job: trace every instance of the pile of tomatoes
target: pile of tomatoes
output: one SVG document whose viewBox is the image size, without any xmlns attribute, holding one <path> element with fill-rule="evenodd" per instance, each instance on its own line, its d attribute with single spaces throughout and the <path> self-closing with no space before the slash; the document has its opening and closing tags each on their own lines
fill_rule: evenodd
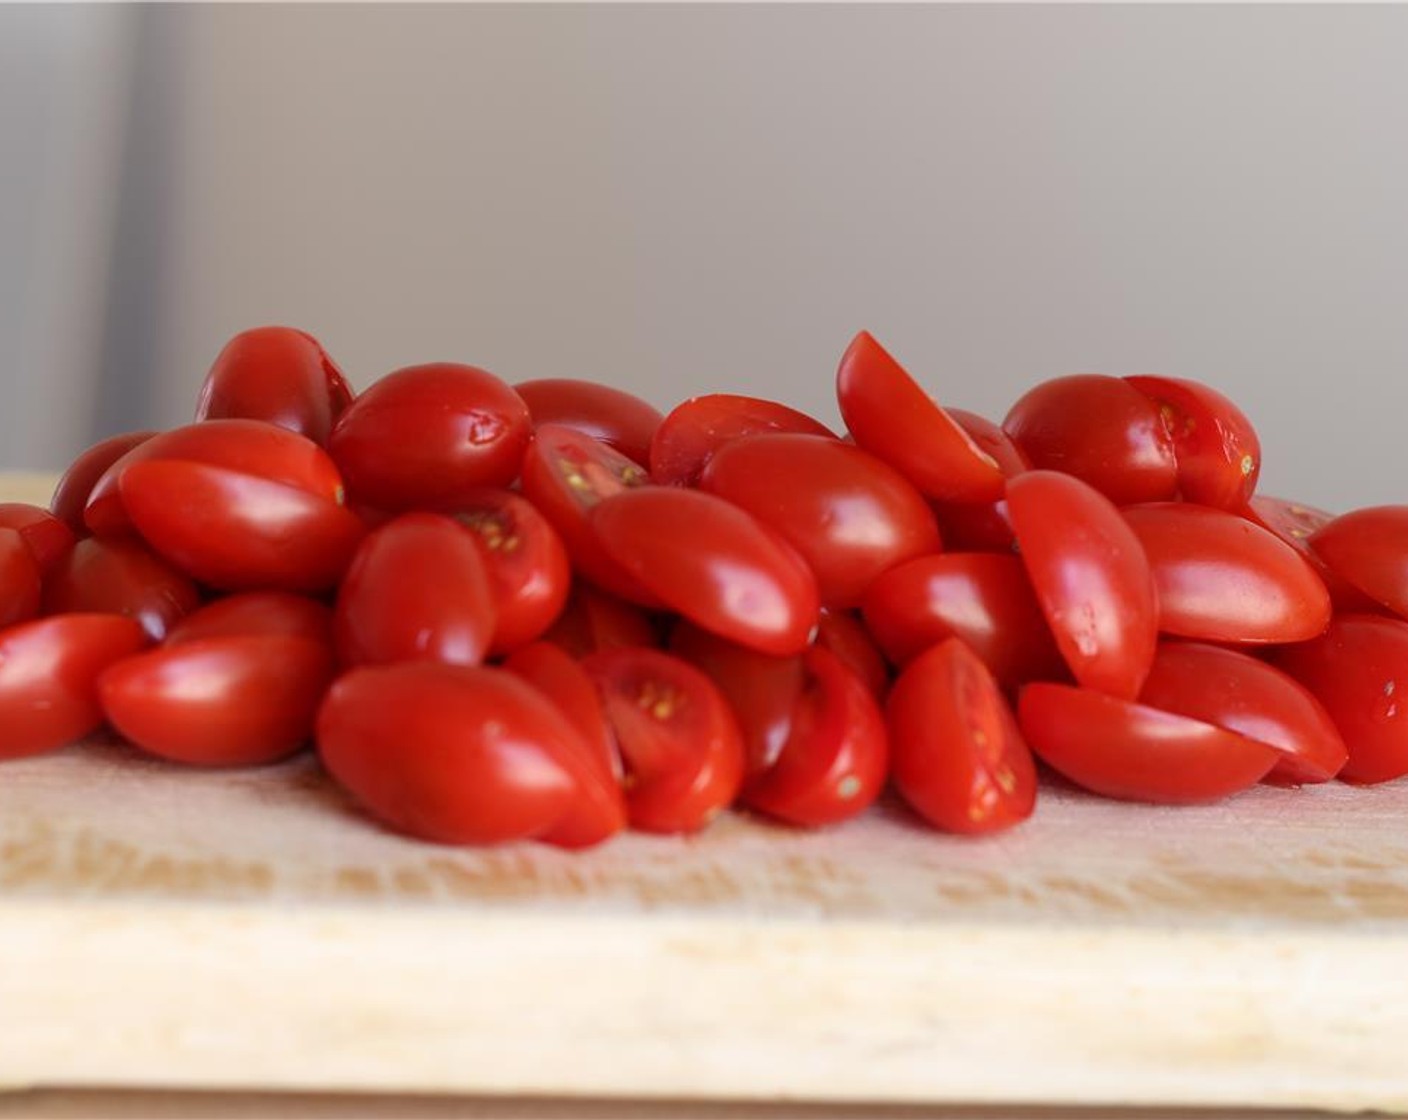
<svg viewBox="0 0 1408 1120">
<path fill-rule="evenodd" d="M 107 726 L 139 749 L 176 763 L 212 767 L 268 765 L 313 744 L 327 772 L 379 821 L 414 836 L 455 844 L 535 839 L 577 849 L 624 830 L 694 833 L 732 805 L 798 826 L 822 826 L 860 815 L 888 786 L 937 829 L 976 834 L 1015 825 L 1034 812 L 1040 763 L 1099 795 L 1161 803 L 1215 800 L 1260 783 L 1381 782 L 1408 773 L 1408 715 L 1397 694 L 1408 680 L 1408 507 L 1365 508 L 1339 517 L 1255 493 L 1261 453 L 1253 428 L 1233 403 L 1202 383 L 1159 377 L 1066 376 L 1041 383 L 1017 401 L 1001 424 L 939 404 L 867 333 L 845 351 L 835 383 L 846 435 L 774 401 L 721 393 L 689 399 L 665 416 L 639 398 L 595 382 L 541 379 L 512 386 L 478 367 L 445 363 L 398 369 L 357 396 L 313 336 L 272 326 L 236 335 L 211 368 L 191 426 L 112 437 L 83 453 L 63 477 L 50 508 L 0 505 L 0 759 L 58 749 Z"/>
</svg>

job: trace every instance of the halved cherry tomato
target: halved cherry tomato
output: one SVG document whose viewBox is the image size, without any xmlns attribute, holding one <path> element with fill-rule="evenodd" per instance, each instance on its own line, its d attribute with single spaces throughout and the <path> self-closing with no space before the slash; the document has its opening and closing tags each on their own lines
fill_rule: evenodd
<svg viewBox="0 0 1408 1120">
<path fill-rule="evenodd" d="M 800 652 L 808 644 L 817 622 L 819 606 L 815 579 L 803 560 L 780 539 L 745 511 L 712 494 L 670 487 L 651 487 L 621 492 L 591 508 L 588 521 L 607 554 L 659 599 L 704 628 L 758 650 L 781 655 Z"/>
<path fill-rule="evenodd" d="M 202 606 L 178 621 L 166 635 L 166 645 L 173 645 L 189 641 L 238 636 L 279 636 L 298 637 L 332 646 L 332 610 L 322 602 L 305 596 L 276 592 L 251 592 L 227 596 Z"/>
<path fill-rule="evenodd" d="M 1009 513 L 1036 596 L 1064 659 L 1080 684 L 1125 698 L 1136 697 L 1153 658 L 1160 610 L 1154 580 L 1141 543 L 1109 499 L 1078 478 L 1053 471 L 1033 470 L 1008 481 Z"/>
<path fill-rule="evenodd" d="M 490 578 L 475 542 L 453 518 L 433 513 L 406 513 L 368 535 L 356 552 L 339 590 L 334 617 L 335 643 L 341 664 L 352 665 L 426 659 L 474 666 L 484 660 L 494 633 L 496 609 Z"/>
<path fill-rule="evenodd" d="M 113 436 L 96 443 L 77 457 L 62 476 L 51 499 L 50 508 L 56 517 L 65 523 L 78 538 L 90 533 L 85 520 L 85 510 L 93 487 L 106 473 L 111 466 L 132 450 L 157 434 L 155 431 L 138 431 Z"/>
<path fill-rule="evenodd" d="M 582 664 L 598 685 L 624 767 L 628 815 L 632 828 L 649 832 L 682 833 L 700 830 L 736 798 L 744 775 L 744 751 L 738 726 L 721 692 L 702 672 L 678 658 L 652 649 L 626 648 L 592 654 Z"/>
<path fill-rule="evenodd" d="M 152 639 L 160 642 L 180 619 L 199 607 L 202 598 L 195 584 L 183 573 L 152 552 L 143 542 L 132 538 L 87 538 L 79 542 L 44 583 L 43 614 L 91 613 L 119 614 L 136 620 Z"/>
<path fill-rule="evenodd" d="M 507 486 L 517 478 L 532 429 L 527 406 L 508 384 L 485 370 L 466 365 L 439 363 L 410 367 L 387 374 L 359 396 L 337 421 L 327 447 L 344 475 L 349 493 L 358 501 L 384 510 L 452 509 L 460 492 L 471 486 Z"/>
<path fill-rule="evenodd" d="M 1240 514 L 1270 532 L 1297 551 L 1315 570 L 1325 584 L 1335 611 L 1345 613 L 1376 612 L 1383 606 L 1337 575 L 1312 549 L 1309 539 L 1316 531 L 1334 519 L 1336 515 L 1319 508 L 1284 499 L 1259 494 L 1254 496 Z"/>
<path fill-rule="evenodd" d="M 659 637 L 652 621 L 640 608 L 580 581 L 572 588 L 566 606 L 544 638 L 558 646 L 575 659 L 597 651 L 623 647 L 656 645 Z"/>
<path fill-rule="evenodd" d="M 1166 500 L 1175 497 L 1178 484 L 1174 442 L 1154 402 L 1122 378 L 1084 373 L 1044 381 L 1023 395 L 1008 412 L 1002 426 L 1035 468 L 1060 471 L 1078 477 L 1118 504 Z"/>
<path fill-rule="evenodd" d="M 1313 569 L 1295 550 L 1267 531 L 1236 514 L 1189 503 L 1156 503 L 1125 508 L 1124 518 L 1141 543 L 1158 588 L 1159 628 L 1168 634 L 1214 642 L 1257 644 L 1303 641 L 1322 633 L 1332 610 L 1327 590 Z"/>
<path fill-rule="evenodd" d="M 138 622 L 112 614 L 82 613 L 60 615 L 29 622 L 0 631 L 0 759 L 13 759 L 56 749 L 78 740 L 98 729 L 104 720 L 97 692 L 97 678 L 109 665 L 142 651 L 149 641 Z"/>
<path fill-rule="evenodd" d="M 571 763 L 589 750 L 565 716 L 528 683 L 503 670 L 428 662 L 404 662 L 352 670 L 333 685 L 318 715 L 316 735 L 319 754 L 330 773 L 377 819 L 407 834 L 446 844 L 492 844 L 538 837 L 561 823 L 579 795 Z"/>
<path fill-rule="evenodd" d="M 19 532 L 10 528 L 0 528 L 0 629 L 32 618 L 38 613 L 41 602 L 41 572 L 33 553 Z"/>
<path fill-rule="evenodd" d="M 837 393 L 841 414 L 858 445 L 891 464 L 929 498 L 947 501 L 984 502 L 1002 498 L 1004 474 L 995 460 L 944 409 L 939 406 L 867 331 L 858 333 L 841 359 L 837 376 Z"/>
<path fill-rule="evenodd" d="M 648 466 L 651 441 L 664 416 L 660 411 L 639 397 L 611 386 L 588 380 L 554 378 L 533 380 L 517 383 L 513 387 L 528 407 L 534 426 L 551 423 L 571 428 L 607 444 L 642 466 Z"/>
<path fill-rule="evenodd" d="M 270 763 L 288 756 L 312 738 L 315 716 L 334 674 L 333 655 L 326 643 L 283 634 L 245 635 L 192 639 L 125 659 L 109 667 L 98 680 L 99 694 L 105 716 L 125 738 L 148 752 L 173 761 L 202 766 L 249 766 Z"/>
<path fill-rule="evenodd" d="M 857 675 L 877 701 L 882 702 L 890 684 L 890 672 L 884 656 L 871 635 L 856 613 L 823 608 L 819 615 L 815 644 L 833 653 Z"/>
<path fill-rule="evenodd" d="M 728 441 L 746 435 L 786 432 L 835 438 L 835 433 L 808 415 L 774 401 L 752 397 L 719 393 L 692 398 L 681 403 L 665 417 L 655 432 L 649 451 L 649 465 L 652 478 L 660 484 L 694 486 L 715 452 Z"/>
<path fill-rule="evenodd" d="M 1335 575 L 1371 599 L 1401 616 L 1408 616 L 1408 506 L 1396 505 L 1358 509 L 1334 518 L 1316 530 L 1308 542 L 1312 551 Z"/>
<path fill-rule="evenodd" d="M 1265 777 L 1282 756 L 1275 748 L 1205 722 L 1082 688 L 1042 682 L 1027 685 L 1021 693 L 1018 712 L 1021 730 L 1037 755 L 1067 778 L 1092 791 L 1112 798 L 1172 804 L 1212 801 L 1247 789 Z"/>
<path fill-rule="evenodd" d="M 0 503 L 0 527 L 17 531 L 35 558 L 41 573 L 47 573 L 55 569 L 74 546 L 76 537 L 67 524 L 43 508 L 23 503 Z"/>
<path fill-rule="evenodd" d="M 1261 451 L 1258 437 L 1246 416 L 1228 398 L 1200 382 L 1170 377 L 1142 375 L 1123 379 L 1154 402 L 1173 442 L 1178 491 L 1183 500 L 1238 512 L 1252 496 L 1261 468 Z"/>
<path fill-rule="evenodd" d="M 962 641 L 952 637 L 929 648 L 906 666 L 892 687 L 886 707 L 893 782 L 910 806 L 937 828 L 957 833 L 984 833 L 1010 827 L 1028 818 L 1034 810 L 1037 786 L 1035 765 L 1010 711 L 990 672 Z"/>
<path fill-rule="evenodd" d="M 1015 540 L 1007 514 L 1005 498 L 986 502 L 932 502 L 943 540 L 951 550 L 1015 552 Z M 1009 436 L 996 424 L 980 415 L 956 408 L 947 408 L 948 413 L 967 433 L 974 442 L 995 461 L 1005 478 L 1011 478 L 1030 468 L 1029 462 Z"/>
</svg>

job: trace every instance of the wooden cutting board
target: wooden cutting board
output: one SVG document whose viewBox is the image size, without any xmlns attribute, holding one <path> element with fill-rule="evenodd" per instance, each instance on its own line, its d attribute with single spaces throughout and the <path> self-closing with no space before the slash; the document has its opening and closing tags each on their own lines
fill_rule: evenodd
<svg viewBox="0 0 1408 1120">
<path fill-rule="evenodd" d="M 1219 806 L 1172 810 L 1103 802 L 1063 787 L 1046 788 L 1033 821 L 1008 835 L 973 841 L 930 833 L 893 805 L 837 829 L 812 835 L 729 815 L 697 839 L 625 836 L 592 853 L 571 854 L 533 845 L 465 851 L 424 845 L 380 831 L 327 782 L 310 756 L 268 769 L 213 774 L 169 766 L 98 741 L 50 756 L 0 765 L 0 1086 L 52 1084 L 837 1100 L 1252 1105 L 1408 1109 L 1408 783 L 1372 788 L 1259 789 Z"/>
</svg>

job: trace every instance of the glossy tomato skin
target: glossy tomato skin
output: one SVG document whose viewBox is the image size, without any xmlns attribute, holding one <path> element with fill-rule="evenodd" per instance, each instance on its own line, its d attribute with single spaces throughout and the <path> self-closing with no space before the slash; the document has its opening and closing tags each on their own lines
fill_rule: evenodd
<svg viewBox="0 0 1408 1120">
<path fill-rule="evenodd" d="M 312 739 L 315 718 L 323 695 L 335 675 L 332 654 L 328 644 L 287 635 L 263 634 L 192 639 L 125 659 L 109 667 L 98 680 L 99 694 L 105 716 L 126 739 L 151 754 L 190 765 L 218 767 L 263 765 L 285 758 Z"/>
<path fill-rule="evenodd" d="M 856 612 L 824 609 L 820 613 L 815 645 L 830 651 L 857 675 L 877 702 L 882 702 L 890 684 L 889 667 L 882 652 Z"/>
<path fill-rule="evenodd" d="M 939 551 L 942 547 L 934 516 L 918 491 L 890 465 L 860 449 L 831 438 L 796 434 L 742 436 L 719 447 L 701 474 L 699 487 L 745 510 L 781 534 L 805 560 L 815 576 L 822 603 L 840 609 L 856 606 L 868 585 L 885 570 L 914 557 Z"/>
<path fill-rule="evenodd" d="M 808 415 L 774 401 L 732 394 L 711 394 L 685 400 L 666 416 L 655 432 L 649 452 L 649 465 L 652 478 L 659 484 L 695 486 L 713 454 L 729 440 L 749 435 L 785 432 L 835 438 L 835 433 Z"/>
<path fill-rule="evenodd" d="M 8 528 L 0 528 L 0 629 L 31 619 L 38 613 L 41 601 L 41 571 L 32 551 L 18 531 Z"/>
<path fill-rule="evenodd" d="M 85 509 L 94 486 L 110 467 L 129 452 L 159 433 L 145 430 L 111 436 L 96 443 L 78 456 L 62 476 L 51 499 L 50 509 L 57 518 L 66 524 L 76 537 L 86 536 L 89 532 L 85 519 Z"/>
<path fill-rule="evenodd" d="M 473 666 L 484 660 L 495 632 L 496 608 L 490 578 L 474 541 L 454 519 L 435 513 L 406 513 L 369 534 L 358 550 L 339 589 L 334 615 L 334 638 L 340 662 L 347 666 L 413 660 L 430 660 Z"/>
<path fill-rule="evenodd" d="M 527 405 L 534 425 L 550 423 L 566 426 L 607 444 L 643 467 L 648 466 L 651 440 L 664 417 L 658 409 L 633 394 L 590 380 L 553 378 L 526 381 L 515 384 L 514 389 Z"/>
<path fill-rule="evenodd" d="M 991 673 L 960 639 L 949 638 L 930 647 L 905 666 L 891 690 L 885 710 L 890 739 L 891 773 L 895 786 L 911 807 L 932 825 L 944 831 L 972 834 L 992 832 L 1016 825 L 1033 814 L 1038 781 L 1032 756 Z"/>
<path fill-rule="evenodd" d="M 1125 508 L 1124 518 L 1141 543 L 1158 588 L 1159 628 L 1165 633 L 1199 640 L 1250 645 L 1304 641 L 1323 633 L 1332 609 L 1326 587 L 1309 564 L 1290 546 L 1246 519 L 1224 511 L 1188 503 L 1155 503 Z"/>
<path fill-rule="evenodd" d="M 1117 505 L 1173 499 L 1177 490 L 1177 469 L 1173 441 L 1155 403 L 1123 379 L 1106 375 L 1083 374 L 1045 380 L 1022 396 L 1009 411 L 1002 426 L 1034 468 L 1070 473 L 1095 488 Z"/>
<path fill-rule="evenodd" d="M 1265 780 L 1288 785 L 1329 781 L 1342 769 L 1348 756 L 1345 743 L 1324 707 L 1296 680 L 1263 661 L 1234 650 L 1208 644 L 1188 642 L 1162 642 L 1139 699 L 1141 704 L 1217 726 L 1275 748 L 1281 756 Z"/>
<path fill-rule="evenodd" d="M 219 353 L 200 391 L 194 420 L 239 418 L 261 420 L 298 433 L 325 446 L 334 423 L 353 397 L 343 374 L 316 339 L 305 332 L 285 326 L 266 326 L 246 330 L 234 336 Z"/>
<path fill-rule="evenodd" d="M 82 613 L 60 615 L 25 623 L 0 631 L 0 759 L 13 759 L 46 752 L 76 741 L 98 729 L 104 720 L 97 693 L 97 678 L 110 665 L 140 652 L 149 642 L 140 625 L 131 619 L 109 614 Z"/>
<path fill-rule="evenodd" d="M 249 592 L 223 597 L 202 606 L 175 623 L 165 638 L 167 646 L 191 641 L 240 636 L 278 636 L 295 637 L 332 646 L 332 610 L 325 604 L 310 597 L 283 592 Z"/>
<path fill-rule="evenodd" d="M 1393 618 L 1364 614 L 1335 615 L 1325 633 L 1312 641 L 1281 647 L 1271 652 L 1272 663 L 1301 683 L 1322 704 L 1339 731 L 1348 750 L 1348 760 L 1337 776 L 1345 781 L 1362 784 L 1380 783 L 1408 774 L 1408 709 L 1400 699 L 1408 693 L 1408 622 Z"/>
<path fill-rule="evenodd" d="M 1381 611 L 1382 605 L 1336 574 L 1314 550 L 1310 543 L 1311 535 L 1336 518 L 1335 514 L 1306 504 L 1257 493 L 1241 512 L 1242 516 L 1270 532 L 1295 550 L 1312 566 L 1325 584 L 1335 611 L 1345 613 L 1359 613 Z"/>
<path fill-rule="evenodd" d="M 568 757 L 588 751 L 567 719 L 532 686 L 504 670 L 427 662 L 406 662 L 357 668 L 334 683 L 317 717 L 316 737 L 319 754 L 332 776 L 378 820 L 404 833 L 443 844 L 492 844 L 534 838 L 555 827 L 571 809 L 578 794 Z"/>
<path fill-rule="evenodd" d="M 640 608 L 580 581 L 573 586 L 564 609 L 544 636 L 544 640 L 554 643 L 571 656 L 579 659 L 599 650 L 636 646 L 651 647 L 658 643 L 659 635 L 651 618 Z"/>
<path fill-rule="evenodd" d="M 55 569 L 74 546 L 77 538 L 69 526 L 50 512 L 40 507 L 22 503 L 0 503 L 0 528 L 17 531 L 33 555 L 41 573 L 47 573 Z"/>
<path fill-rule="evenodd" d="M 449 362 L 403 368 L 381 378 L 357 398 L 336 423 L 327 448 L 344 475 L 349 493 L 359 501 L 387 511 L 452 509 L 460 491 L 473 486 L 508 486 L 518 477 L 532 429 L 528 407 L 509 385 L 483 369 Z"/>
<path fill-rule="evenodd" d="M 1080 684 L 1124 698 L 1136 697 L 1152 662 L 1157 639 L 1159 604 L 1154 578 L 1140 541 L 1107 497 L 1072 475 L 1036 469 L 1013 478 L 1008 483 L 1008 509 L 1021 550 L 1021 558 L 1062 657 Z"/>
<path fill-rule="evenodd" d="M 201 604 L 201 593 L 189 577 L 152 552 L 142 541 L 126 538 L 107 539 L 89 538 L 79 542 L 44 584 L 43 614 L 93 613 L 116 614 L 135 619 L 154 642 L 164 639 L 173 626 Z"/>
<path fill-rule="evenodd" d="M 1185 501 L 1236 511 L 1245 507 L 1255 488 L 1261 467 L 1261 451 L 1258 437 L 1249 420 L 1233 402 L 1209 386 L 1196 381 L 1162 376 L 1140 375 L 1124 379 L 1153 402 L 1173 443 L 1179 496 Z"/>
<path fill-rule="evenodd" d="M 1358 509 L 1334 518 L 1318 528 L 1307 541 L 1314 555 L 1339 578 L 1375 602 L 1402 617 L 1408 615 L 1408 506 L 1396 505 Z"/>
<path fill-rule="evenodd" d="M 704 628 L 762 652 L 783 655 L 801 652 L 808 644 L 818 621 L 819 603 L 815 577 L 794 550 L 745 511 L 710 493 L 669 487 L 650 487 L 620 492 L 589 510 L 589 524 L 609 556 L 660 600 Z"/>
<path fill-rule="evenodd" d="M 951 550 L 1015 552 L 1015 543 L 1004 498 L 983 502 L 932 502 L 943 539 Z M 981 415 L 950 407 L 947 412 L 964 430 L 978 447 L 992 458 L 1005 478 L 1012 478 L 1030 468 L 1030 463 L 1002 428 Z"/>
<path fill-rule="evenodd" d="M 1245 790 L 1263 779 L 1277 763 L 1281 753 L 1267 745 L 1208 723 L 1083 688 L 1038 681 L 1023 688 L 1017 711 L 1022 732 L 1037 755 L 1066 777 L 1089 790 L 1111 798 L 1158 803 L 1185 804 L 1212 801 Z"/>
</svg>

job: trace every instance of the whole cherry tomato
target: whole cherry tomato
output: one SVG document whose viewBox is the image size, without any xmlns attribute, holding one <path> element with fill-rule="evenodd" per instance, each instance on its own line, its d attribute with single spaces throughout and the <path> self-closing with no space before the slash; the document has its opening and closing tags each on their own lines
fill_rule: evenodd
<svg viewBox="0 0 1408 1120">
<path fill-rule="evenodd" d="M 0 629 L 32 618 L 38 613 L 41 601 L 41 571 L 32 551 L 18 531 L 8 528 L 0 528 Z"/>
<path fill-rule="evenodd" d="M 1254 491 L 1261 467 L 1261 451 L 1258 437 L 1245 415 L 1229 399 L 1201 382 L 1169 377 L 1143 375 L 1124 378 L 1127 382 L 1154 402 L 1173 442 L 1178 491 L 1185 501 L 1236 511 L 1244 508 Z"/>
<path fill-rule="evenodd" d="M 656 645 L 659 637 L 652 621 L 640 608 L 584 583 L 577 583 L 571 590 L 566 606 L 544 638 L 560 647 L 572 657 L 579 658 L 600 650 L 634 646 L 650 647 Z"/>
<path fill-rule="evenodd" d="M 17 531 L 33 555 L 41 573 L 46 574 L 57 567 L 75 545 L 75 534 L 65 523 L 48 511 L 36 506 L 23 503 L 0 503 L 0 527 Z"/>
<path fill-rule="evenodd" d="M 711 394 L 685 400 L 666 416 L 655 432 L 649 452 L 649 465 L 652 478 L 660 484 L 694 486 L 714 453 L 728 441 L 742 436 L 766 433 L 788 432 L 835 438 L 835 433 L 808 415 L 774 401 L 731 394 Z"/>
<path fill-rule="evenodd" d="M 1315 507 L 1284 499 L 1259 494 L 1254 496 L 1241 512 L 1242 516 L 1267 530 L 1297 551 L 1315 570 L 1325 584 L 1335 611 L 1345 613 L 1359 613 L 1381 611 L 1383 606 L 1337 575 L 1312 549 L 1309 539 L 1316 531 L 1334 519 L 1336 515 Z"/>
<path fill-rule="evenodd" d="M 157 434 L 155 431 L 138 431 L 113 436 L 98 442 L 78 456 L 60 479 L 50 503 L 51 510 L 57 518 L 64 522 L 77 537 L 86 536 L 89 532 L 85 519 L 85 510 L 93 487 L 106 473 L 111 466 L 132 450 Z"/>
<path fill-rule="evenodd" d="M 308 597 L 284 592 L 249 592 L 224 597 L 200 607 L 177 622 L 166 635 L 166 645 L 172 645 L 189 641 L 236 636 L 280 636 L 297 637 L 332 646 L 332 611 L 326 604 Z"/>
<path fill-rule="evenodd" d="M 857 675 L 877 702 L 882 702 L 890 684 L 890 672 L 884 656 L 871 635 L 856 613 L 823 608 L 819 615 L 815 644 L 833 653 Z"/>
<path fill-rule="evenodd" d="M 88 613 L 119 614 L 136 620 L 152 639 L 160 642 L 178 621 L 201 605 L 200 591 L 188 577 L 155 554 L 141 541 L 130 538 L 90 538 L 80 541 L 45 582 L 42 611 L 46 614 Z"/>
<path fill-rule="evenodd" d="M 528 407 L 534 425 L 552 423 L 571 428 L 607 444 L 643 467 L 648 465 L 651 441 L 663 418 L 659 410 L 635 395 L 594 381 L 571 379 L 539 379 L 517 383 L 513 387 Z"/>
<path fill-rule="evenodd" d="M 1336 576 L 1379 604 L 1402 616 L 1408 615 L 1408 506 L 1381 506 L 1355 510 L 1334 518 L 1318 528 L 1309 539 L 1310 549 Z"/>
</svg>

